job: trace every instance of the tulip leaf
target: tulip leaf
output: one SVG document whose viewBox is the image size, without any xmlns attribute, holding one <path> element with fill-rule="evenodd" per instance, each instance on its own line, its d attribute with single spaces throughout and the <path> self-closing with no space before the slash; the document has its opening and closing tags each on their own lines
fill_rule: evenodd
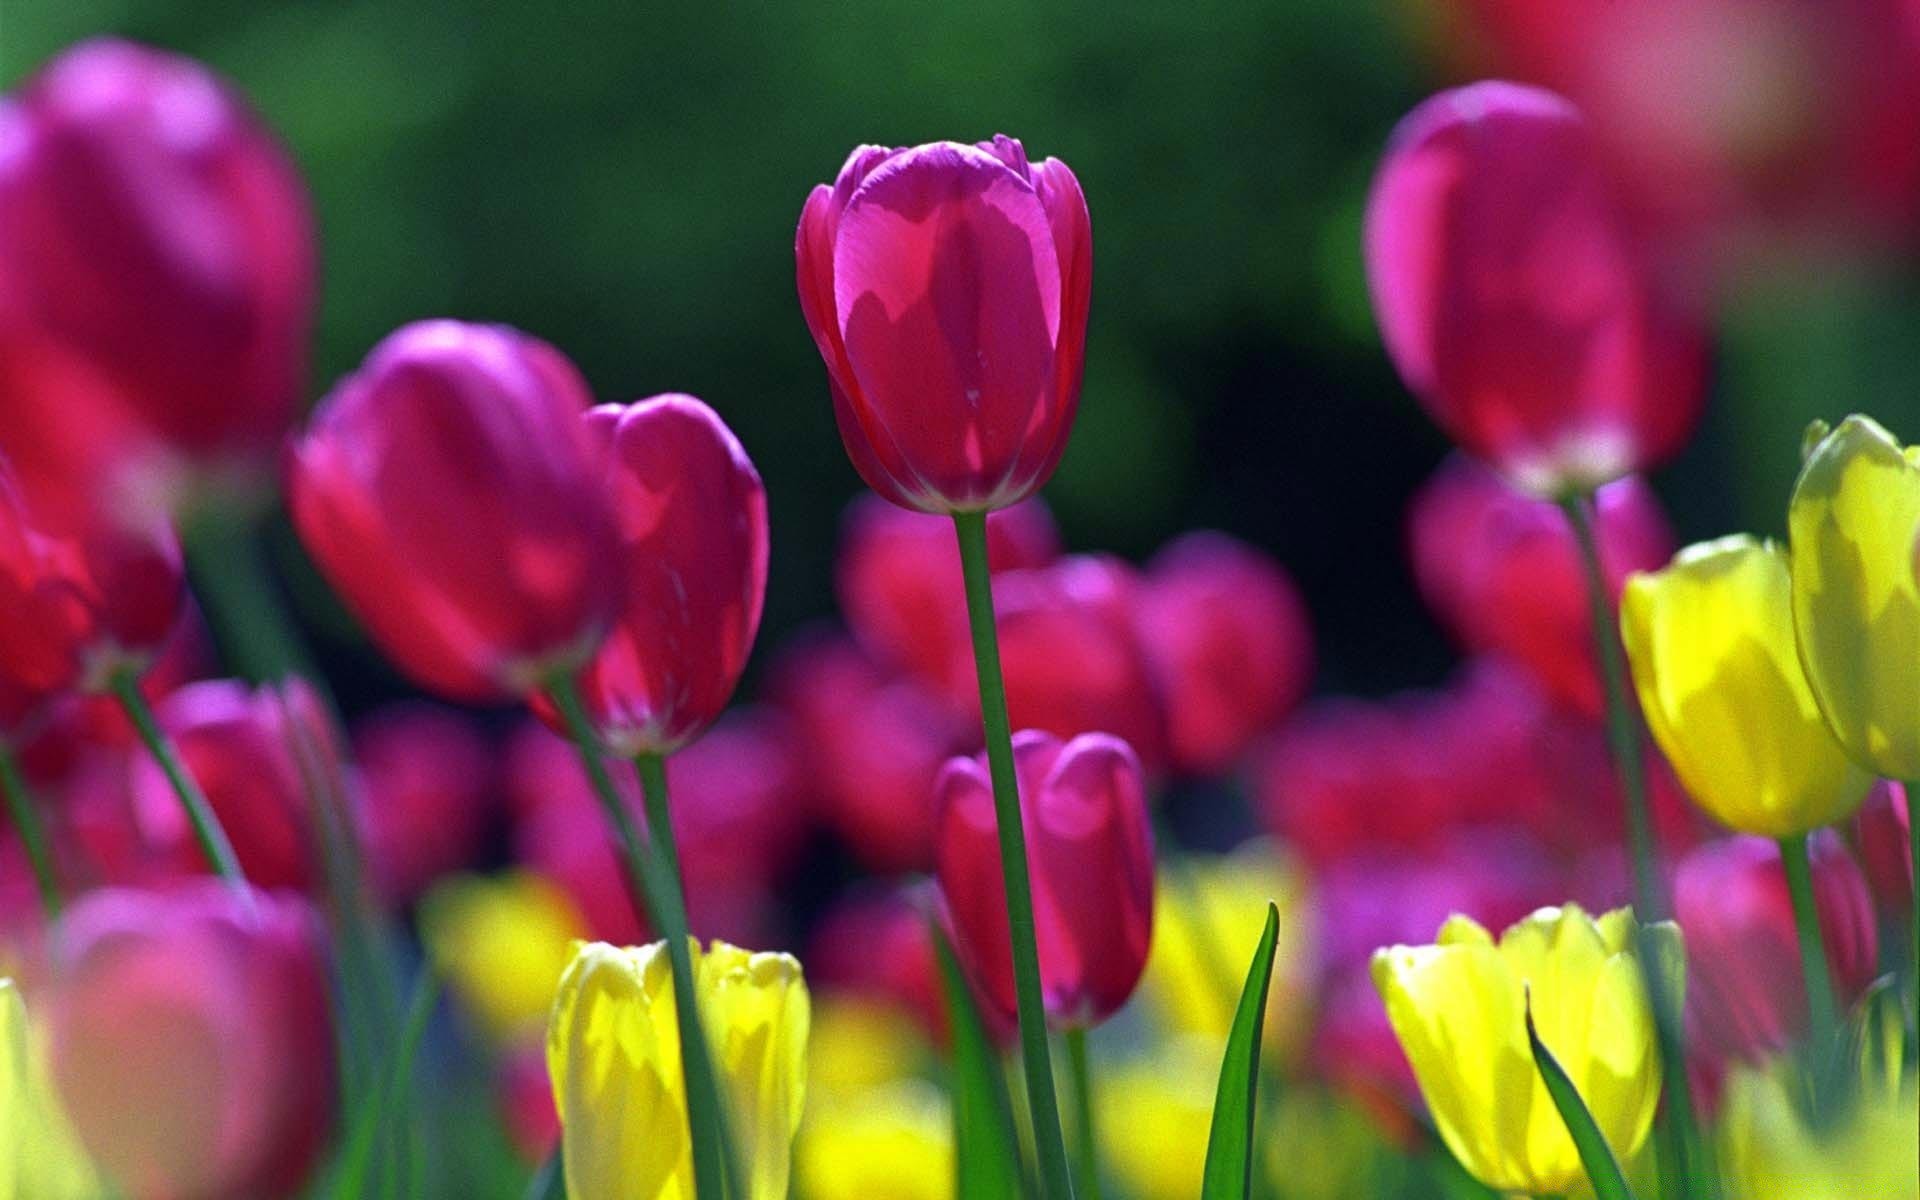
<svg viewBox="0 0 1920 1200">
<path fill-rule="evenodd" d="M 405 1110 L 412 1088 L 413 1067 L 424 1034 L 440 995 L 440 981 L 431 969 L 422 969 L 414 988 L 399 1045 L 383 1090 L 361 1109 L 347 1139 L 332 1194 L 339 1198 L 362 1197 L 369 1191 L 366 1178 L 383 1132 L 392 1132 L 392 1126 L 408 1120 Z"/>
<path fill-rule="evenodd" d="M 954 1123 L 957 1200 L 990 1200 L 1027 1194 L 1006 1083 L 987 1031 L 945 932 L 930 922 L 930 934 L 936 950 L 948 1018 L 953 1059 L 950 1086 Z"/>
<path fill-rule="evenodd" d="M 1201 1191 L 1201 1200 L 1243 1200 L 1251 1194 L 1254 1129 L 1262 1034 L 1278 933 L 1278 909 L 1270 900 L 1265 924 L 1250 965 L 1225 1048 L 1215 1101 Z"/>
<path fill-rule="evenodd" d="M 1533 1019 L 1530 988 L 1526 998 L 1525 1021 L 1528 1038 L 1537 1069 L 1572 1138 L 1597 1200 L 1633 1200 L 1633 1194 L 1615 1157 L 1572 1080 L 1539 1036 Z"/>
</svg>

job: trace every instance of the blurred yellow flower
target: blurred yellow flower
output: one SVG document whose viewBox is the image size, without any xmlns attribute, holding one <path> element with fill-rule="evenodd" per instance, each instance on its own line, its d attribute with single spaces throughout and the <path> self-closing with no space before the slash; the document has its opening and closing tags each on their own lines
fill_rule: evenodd
<svg viewBox="0 0 1920 1200">
<path fill-rule="evenodd" d="M 10 979 L 0 978 L 0 1200 L 79 1200 L 103 1194 L 103 1190 L 63 1112 L 45 1072 L 45 1065 L 18 988 Z"/>
<path fill-rule="evenodd" d="M 489 1038 L 502 1043 L 538 1030 L 552 1008 L 556 986 L 573 953 L 575 942 L 587 935 L 586 923 L 567 894 L 543 875 L 515 868 L 493 877 L 462 875 L 441 882 L 423 899 L 420 909 L 421 938 L 436 968 L 453 988 Z"/>
<path fill-rule="evenodd" d="M 1793 491 L 1788 516 L 1792 564 L 1792 610 L 1802 658 L 1812 691 L 1835 735 L 1855 758 L 1880 775 L 1903 779 L 1920 777 L 1920 588 L 1915 579 L 1915 538 L 1920 529 L 1920 448 L 1902 448 L 1878 423 L 1858 415 L 1849 417 L 1816 444 L 1807 457 Z"/>
<path fill-rule="evenodd" d="M 1567 1071 L 1616 1154 L 1624 1160 L 1640 1150 L 1650 1127 L 1661 1084 L 1652 1017 L 1632 948 L 1636 928 L 1630 911 L 1621 908 L 1596 920 L 1574 905 L 1540 910 L 1506 930 L 1497 943 L 1483 927 L 1460 915 L 1443 925 L 1434 946 L 1383 948 L 1373 956 L 1372 975 L 1443 1140 L 1468 1172 L 1497 1191 L 1564 1195 L 1585 1177 L 1575 1146 L 1540 1078 L 1530 1052 L 1524 1022 L 1527 989 L 1540 1036 Z"/>
<path fill-rule="evenodd" d="M 1202 1179 L 1224 1039 L 1195 1034 L 1168 1040 L 1144 1057 L 1117 1062 L 1101 1071 L 1094 1088 L 1099 1110 L 1096 1123 L 1103 1163 L 1128 1194 L 1142 1200 L 1189 1200 L 1198 1193 Z"/>
<path fill-rule="evenodd" d="M 1278 905 L 1280 924 L 1262 1050 L 1272 1063 L 1292 1062 L 1310 1026 L 1313 952 L 1306 914 L 1306 885 L 1296 865 L 1269 842 L 1253 842 L 1226 856 L 1192 855 L 1163 863 L 1156 893 L 1154 934 L 1141 990 L 1165 1027 L 1176 1033 L 1205 1035 L 1225 1041 L 1244 980 L 1247 960 L 1262 931 L 1268 900 Z"/>
<path fill-rule="evenodd" d="M 1737 1070 L 1725 1083 L 1719 1127 L 1722 1166 L 1729 1200 L 1842 1200 L 1920 1196 L 1920 1093 L 1911 1074 L 1896 1093 L 1867 1087 L 1835 1128 L 1817 1134 L 1802 1120 L 1794 1100 L 1793 1074 L 1785 1063 L 1768 1070 Z"/>
<path fill-rule="evenodd" d="M 812 1105 L 795 1149 L 796 1170 L 803 1193 L 811 1200 L 947 1200 L 954 1195 L 955 1173 L 951 1109 L 941 1088 L 920 1079 L 905 1078 L 836 1093 Z"/>
<path fill-rule="evenodd" d="M 599 1200 L 683 1200 L 695 1194 L 670 966 L 664 941 L 638 948 L 582 943 L 560 979 L 548 1030 L 548 1065 L 562 1127 L 562 1157 L 569 1194 Z M 704 951 L 693 942 L 695 983 L 721 1086 L 728 1101 L 746 1196 L 776 1198 L 787 1195 L 792 1140 L 803 1110 L 810 1001 L 798 961 L 786 954 L 749 952 L 716 940 Z"/>
<path fill-rule="evenodd" d="M 1852 762 L 1827 727 L 1803 673 L 1795 640 L 1788 557 L 1777 545 L 1740 535 L 1687 547 L 1663 570 L 1630 578 L 1621 603 L 1621 632 L 1646 721 L 1694 801 L 1723 824 L 1744 832 L 1778 838 L 1801 834 L 1845 818 L 1864 798 L 1871 780 Z"/>
<path fill-rule="evenodd" d="M 1379 1194 L 1386 1186 L 1384 1178 L 1396 1163 L 1384 1144 L 1376 1119 L 1355 1100 L 1337 1092 L 1309 1086 L 1302 1081 L 1286 1086 L 1264 1118 L 1262 1160 L 1269 1179 L 1285 1182 L 1286 1200 L 1346 1200 Z"/>
</svg>

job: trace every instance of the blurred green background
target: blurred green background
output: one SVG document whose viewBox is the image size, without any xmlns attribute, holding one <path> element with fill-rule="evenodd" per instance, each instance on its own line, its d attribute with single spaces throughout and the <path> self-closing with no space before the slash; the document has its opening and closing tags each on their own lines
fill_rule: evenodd
<svg viewBox="0 0 1920 1200">
<path fill-rule="evenodd" d="M 1047 493 L 1071 546 L 1143 557 L 1184 527 L 1223 527 L 1273 551 L 1302 581 L 1320 637 L 1322 689 L 1374 692 L 1438 678 L 1451 656 L 1416 601 L 1401 550 L 1404 499 L 1446 448 L 1393 377 L 1370 322 L 1359 258 L 1359 217 L 1368 176 L 1393 121 L 1449 78 L 1440 66 L 1445 14 L 1422 0 L 1290 0 L 1286 3 L 889 3 L 689 5 L 594 2 L 513 5 L 457 0 L 269 4 L 239 0 L 0 0 L 0 82 L 9 86 L 64 44 L 113 32 L 196 55 L 235 80 L 289 143 L 313 190 L 322 238 L 324 291 L 311 391 L 316 396 L 397 323 L 438 314 L 512 322 L 551 340 L 575 357 L 605 400 L 683 389 L 705 397 L 734 425 L 765 474 L 773 502 L 774 566 L 762 652 L 795 624 L 831 610 L 831 561 L 841 506 L 860 486 L 837 444 L 822 370 L 793 296 L 791 238 L 802 199 L 858 143 L 1019 135 L 1034 154 L 1065 158 L 1084 181 L 1095 225 L 1095 293 L 1083 410 L 1064 465 Z M 1910 266 L 1882 263 L 1870 270 L 1796 267 L 1750 281 L 1724 305 L 1714 403 L 1693 448 L 1659 480 L 1685 539 L 1744 527 L 1778 533 L 1802 427 L 1809 418 L 1871 408 L 1901 435 L 1920 436 L 1919 303 Z M 396 683 L 345 639 L 328 653 L 360 653 L 376 692 Z"/>
</svg>

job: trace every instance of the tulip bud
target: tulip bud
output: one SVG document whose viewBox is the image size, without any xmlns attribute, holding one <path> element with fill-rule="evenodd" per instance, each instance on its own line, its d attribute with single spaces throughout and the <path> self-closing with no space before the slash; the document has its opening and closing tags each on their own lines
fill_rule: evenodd
<svg viewBox="0 0 1920 1200">
<path fill-rule="evenodd" d="M 1674 884 L 1675 917 L 1685 934 L 1688 959 L 1687 1010 L 1691 1026 L 1718 1054 L 1757 1062 L 1789 1047 L 1808 1030 L 1807 995 L 1802 976 L 1794 912 L 1777 845 L 1763 838 L 1736 837 L 1701 846 L 1679 861 Z M 1843 1005 L 1860 996 L 1876 971 L 1878 941 L 1870 895 L 1859 868 L 1831 831 L 1820 831 L 1810 842 L 1814 893 L 1832 981 Z"/>
<path fill-rule="evenodd" d="M 1703 400 L 1703 339 L 1665 309 L 1581 115 L 1563 99 L 1542 89 L 1487 81 L 1442 93 L 1418 107 L 1396 128 L 1374 181 L 1366 215 L 1365 252 L 1370 288 L 1385 344 L 1404 382 L 1450 437 L 1528 492 L 1548 497 L 1588 489 L 1657 464 L 1677 450 L 1691 431 Z"/>
<path fill-rule="evenodd" d="M 1091 231 L 1084 197 L 1072 172 L 1056 158 L 1032 165 L 1019 141 L 998 135 L 977 147 L 942 141 L 906 149 L 857 147 L 833 184 L 816 186 L 801 214 L 794 250 L 802 311 L 827 368 L 838 427 L 852 463 L 870 488 L 898 505 L 940 514 L 1009 507 L 1042 487 L 1060 460 L 1078 403 L 1091 277 Z"/>
<path fill-rule="evenodd" d="M 1614 910 L 1596 921 L 1576 906 L 1542 909 L 1494 939 L 1484 927 L 1461 915 L 1441 926 L 1436 945 L 1382 948 L 1373 958 L 1372 975 L 1444 1142 L 1467 1172 L 1495 1191 L 1564 1195 L 1586 1180 L 1580 1157 L 1534 1065 L 1527 1037 L 1526 1017 L 1529 1007 L 1541 1038 L 1568 1074 L 1618 1160 L 1630 1159 L 1646 1140 L 1660 1093 L 1660 1070 L 1652 1014 L 1633 949 L 1637 931 L 1630 910 Z"/>
<path fill-rule="evenodd" d="M 1874 785 L 1856 817 L 1855 834 L 1856 842 L 1868 881 L 1881 908 L 1901 920 L 1911 920 L 1914 872 L 1910 822 L 1912 818 L 1908 792 L 1904 784 L 1882 780 Z"/>
<path fill-rule="evenodd" d="M 70 910 L 57 941 L 51 1024 L 52 1072 L 66 1108 L 93 1161 L 129 1196 L 285 1196 L 298 1192 L 328 1139 L 334 1100 L 334 1045 L 318 914 L 302 900 L 256 892 L 249 910 L 225 885 L 207 880 L 169 893 L 111 889 L 89 893 Z"/>
<path fill-rule="evenodd" d="M 1042 993 L 1050 1021 L 1061 1027 L 1091 1027 L 1111 1016 L 1130 996 L 1144 969 L 1153 925 L 1154 879 L 1153 840 L 1145 809 L 1145 781 L 1137 758 L 1126 742 L 1106 734 L 1082 734 L 1066 744 L 1048 733 L 1026 729 L 1012 739 L 1031 871 Z M 1006 900 L 1000 864 L 992 790 L 985 755 L 950 760 L 936 782 L 936 874 L 951 914 L 958 954 L 987 1001 L 1008 1015 L 1016 1012 Z"/>
<path fill-rule="evenodd" d="M 1163 701 L 1172 753 L 1177 766 L 1200 775 L 1218 774 L 1234 766 L 1257 736 L 1275 725 L 1302 697 L 1311 679 L 1314 648 L 1305 605 L 1288 574 L 1264 554 L 1221 533 L 1187 533 L 1154 556 L 1136 592 L 1133 615 L 1138 638 Z"/>
<path fill-rule="evenodd" d="M 314 296 L 315 254 L 306 191 L 285 151 L 240 97 L 205 67 L 187 58 L 113 39 L 95 39 L 64 51 L 0 106 L 0 228 L 0 307 L 45 339 L 81 357 L 111 383 L 119 403 L 171 448 L 196 460 L 269 457 L 292 418 L 302 382 Z"/>
<path fill-rule="evenodd" d="M 290 460 L 289 487 L 294 522 L 310 554 L 386 655 L 421 684 L 452 699 L 476 702 L 520 697 L 586 661 L 611 621 L 620 587 L 613 524 L 581 415 L 590 403 L 586 383 L 556 349 L 509 328 L 441 320 L 415 323 L 390 334 L 320 405 Z"/>
<path fill-rule="evenodd" d="M 1843 819 L 1859 805 L 1871 782 L 1833 739 L 1802 671 L 1804 640 L 1796 646 L 1787 555 L 1777 545 L 1741 535 L 1684 548 L 1666 569 L 1630 579 L 1622 601 L 1621 632 L 1646 722 L 1692 798 L 1711 816 L 1734 830 L 1777 838 L 1791 837 Z"/>
<path fill-rule="evenodd" d="M 639 948 L 617 948 L 604 943 L 582 944 L 562 977 L 548 1029 L 548 1066 L 563 1130 L 562 1154 L 568 1194 L 616 1200 L 650 1200 L 664 1194 L 691 1195 L 693 1169 L 671 975 L 664 941 Z M 809 999 L 799 963 L 788 954 L 752 953 L 716 940 L 703 951 L 697 940 L 692 946 L 698 1007 L 712 1047 L 721 1093 L 731 1105 L 731 1129 L 742 1175 L 736 1186 L 741 1195 L 775 1197 L 787 1194 L 791 1142 L 803 1110 Z"/>
<path fill-rule="evenodd" d="M 1915 580 L 1914 549 L 1920 526 L 1920 464 L 1876 422 L 1851 415 L 1812 450 L 1795 484 L 1787 512 L 1792 562 L 1792 611 L 1807 680 L 1833 734 L 1856 760 L 1878 775 L 1900 779 L 1920 777 L 1920 581 Z"/>
<path fill-rule="evenodd" d="M 1593 652 L 1593 632 L 1584 570 L 1570 524 L 1557 506 L 1513 490 L 1490 469 L 1458 455 L 1444 464 L 1411 501 L 1408 530 L 1414 573 L 1423 597 L 1452 636 L 1469 652 L 1497 655 L 1523 667 L 1555 701 L 1583 714 L 1598 716 L 1602 710 L 1602 690 Z M 1615 604 L 1628 574 L 1664 566 L 1676 547 L 1653 490 L 1637 477 L 1626 477 L 1600 488 L 1594 496 L 1595 527 L 1606 584 Z"/>
</svg>

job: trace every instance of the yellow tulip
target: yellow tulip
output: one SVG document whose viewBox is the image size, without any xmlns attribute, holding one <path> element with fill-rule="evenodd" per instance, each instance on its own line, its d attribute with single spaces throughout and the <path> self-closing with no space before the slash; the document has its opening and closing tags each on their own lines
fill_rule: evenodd
<svg viewBox="0 0 1920 1200">
<path fill-rule="evenodd" d="M 1920 1196 L 1920 1094 L 1911 1075 L 1893 1095 L 1882 1089 L 1864 1088 L 1836 1128 L 1816 1133 L 1803 1121 L 1795 1103 L 1792 1073 L 1783 1065 L 1767 1070 L 1742 1069 L 1728 1079 L 1723 1096 L 1720 1121 L 1721 1160 L 1729 1200 L 1855 1200 Z"/>
<path fill-rule="evenodd" d="M 1688 547 L 1663 570 L 1630 578 L 1621 604 L 1621 632 L 1646 721 L 1692 798 L 1715 819 L 1739 831 L 1776 838 L 1798 835 L 1845 818 L 1863 799 L 1872 781 L 1850 760 L 1827 727 L 1803 673 L 1795 642 L 1788 557 L 1777 545 L 1741 535 Z"/>
<path fill-rule="evenodd" d="M 1442 926 L 1435 946 L 1383 948 L 1373 956 L 1372 975 L 1442 1138 L 1467 1172 L 1498 1191 L 1564 1195 L 1585 1177 L 1576 1148 L 1539 1075 L 1530 1052 L 1524 1023 L 1527 990 L 1540 1036 L 1569 1074 L 1616 1155 L 1624 1160 L 1639 1150 L 1649 1131 L 1661 1084 L 1652 1016 L 1632 948 L 1636 928 L 1629 910 L 1615 910 L 1596 921 L 1575 905 L 1540 910 L 1506 930 L 1497 943 L 1483 927 L 1459 915 Z"/>
<path fill-rule="evenodd" d="M 836 1094 L 811 1108 L 795 1149 L 796 1171 L 808 1200 L 949 1200 L 955 1189 L 952 1115 L 944 1092 L 929 1082 L 907 1078 Z"/>
<path fill-rule="evenodd" d="M 59 1104 L 45 1070 L 45 1064 L 17 987 L 10 979 L 0 978 L 0 1200 L 81 1200 L 104 1192 Z"/>
<path fill-rule="evenodd" d="M 438 884 L 423 900 L 420 911 L 421 936 L 430 957 L 489 1037 L 502 1043 L 538 1030 L 551 1008 L 557 983 L 573 955 L 575 943 L 587 934 L 584 919 L 566 892 L 536 872 L 515 869 L 495 877 L 459 876 Z"/>
<path fill-rule="evenodd" d="M 672 982 L 666 943 L 636 948 L 582 943 L 560 979 L 548 1030 L 548 1066 L 562 1128 L 562 1161 L 570 1195 L 598 1200 L 682 1200 L 693 1196 L 693 1174 Z M 727 1103 L 747 1196 L 772 1200 L 787 1194 L 791 1144 L 803 1110 L 809 1000 L 800 965 L 791 955 L 747 951 L 716 940 L 703 952 L 697 941 L 692 944 L 698 1004 Z"/>
<path fill-rule="evenodd" d="M 1920 778 L 1920 587 L 1915 578 L 1915 538 L 1920 529 L 1920 448 L 1903 448 L 1872 419 L 1852 415 L 1811 449 L 1793 490 L 1788 516 L 1792 559 L 1792 609 L 1805 671 L 1822 712 L 1837 738 L 1856 759 L 1879 775 L 1904 779 Z"/>
<path fill-rule="evenodd" d="M 808 1042 L 808 1090 L 814 1098 L 854 1093 L 905 1079 L 930 1064 L 931 1047 L 918 1022 L 897 1004 L 832 994 L 815 1003 Z"/>
</svg>

